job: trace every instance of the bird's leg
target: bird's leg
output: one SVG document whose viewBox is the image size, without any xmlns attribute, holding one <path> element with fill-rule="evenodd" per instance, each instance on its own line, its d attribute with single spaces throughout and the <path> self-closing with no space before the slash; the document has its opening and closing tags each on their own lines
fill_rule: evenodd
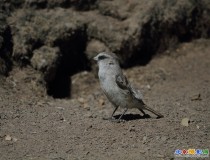
<svg viewBox="0 0 210 160">
<path fill-rule="evenodd" d="M 142 109 L 138 109 L 144 114 L 142 115 L 146 115 L 146 114 Z"/>
<path fill-rule="evenodd" d="M 119 107 L 120 106 L 115 106 L 115 108 L 112 114 L 110 119 L 112 119 L 114 115 L 114 114 Z"/>
<path fill-rule="evenodd" d="M 119 107 L 120 106 L 115 106 L 115 108 L 111 116 L 112 117 L 107 118 L 103 118 L 104 120 L 108 120 L 113 121 L 115 120 L 114 115 L 114 114 Z"/>
<path fill-rule="evenodd" d="M 143 117 L 147 118 L 151 118 L 150 115 L 146 114 L 143 110 L 143 109 L 138 108 L 140 112 L 141 111 L 143 113 Z"/>
<path fill-rule="evenodd" d="M 128 108 L 124 108 L 126 109 L 124 111 L 118 119 L 118 121 L 120 121 L 124 114 L 127 112 Z"/>
</svg>

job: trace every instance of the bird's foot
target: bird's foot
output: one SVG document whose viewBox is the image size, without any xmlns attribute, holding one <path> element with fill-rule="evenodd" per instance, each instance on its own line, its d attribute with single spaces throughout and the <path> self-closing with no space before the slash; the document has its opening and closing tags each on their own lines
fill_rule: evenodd
<svg viewBox="0 0 210 160">
<path fill-rule="evenodd" d="M 114 117 L 111 117 L 107 118 L 103 118 L 103 120 L 108 120 L 112 122 L 120 123 L 121 122 L 125 122 L 125 120 L 121 119 L 117 119 Z"/>
<path fill-rule="evenodd" d="M 111 122 L 121 123 L 124 122 L 122 123 L 127 122 L 125 120 L 121 119 L 114 119 L 110 121 L 113 121 Z"/>
</svg>

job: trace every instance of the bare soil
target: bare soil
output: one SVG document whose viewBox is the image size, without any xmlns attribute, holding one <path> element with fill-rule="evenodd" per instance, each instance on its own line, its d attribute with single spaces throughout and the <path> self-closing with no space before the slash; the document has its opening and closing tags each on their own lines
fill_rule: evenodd
<svg viewBox="0 0 210 160">
<path fill-rule="evenodd" d="M 113 108 L 105 97 L 100 88 L 96 74 L 92 72 L 82 72 L 72 77 L 72 99 L 54 99 L 50 97 L 43 96 L 42 91 L 33 83 L 33 79 L 36 78 L 36 72 L 28 67 L 23 69 L 15 68 L 11 71 L 9 76 L 0 80 L 0 160 L 7 160 L 11 159 L 20 160 L 41 160 L 96 159 L 94 160 L 119 159 L 136 160 L 143 159 L 175 159 L 174 152 L 177 149 L 199 148 L 203 149 L 207 148 L 210 149 L 210 106 L 210 40 L 198 40 L 193 42 L 180 45 L 177 49 L 171 51 L 167 51 L 162 55 L 154 57 L 147 65 L 130 68 L 124 71 L 130 81 L 136 85 L 143 93 L 145 103 L 161 113 L 166 117 L 157 120 L 153 114 L 148 112 L 152 118 L 145 118 L 141 116 L 138 110 L 129 110 L 127 114 L 123 117 L 126 122 L 120 123 L 115 123 L 102 119 L 111 115 Z M 184 118 L 189 118 L 188 126 L 183 126 L 180 121 Z M 116 116 L 119 116 L 122 111 L 120 108 Z"/>
</svg>

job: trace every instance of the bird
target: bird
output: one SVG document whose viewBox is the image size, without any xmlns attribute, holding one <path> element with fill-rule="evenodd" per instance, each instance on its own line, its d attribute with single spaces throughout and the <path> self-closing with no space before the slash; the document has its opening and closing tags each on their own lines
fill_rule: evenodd
<svg viewBox="0 0 210 160">
<path fill-rule="evenodd" d="M 122 69 L 121 69 L 118 56 L 114 53 L 110 52 L 100 52 L 98 55 L 93 58 L 97 62 L 98 66 L 98 72 L 99 82 L 102 89 L 104 93 L 108 99 L 113 105 L 114 109 L 111 115 L 110 120 L 114 120 L 121 121 L 121 118 L 124 116 L 128 109 L 135 108 L 137 108 L 144 116 L 148 115 L 143 110 L 147 110 L 151 112 L 157 116 L 157 118 L 161 118 L 164 117 L 163 115 L 153 109 L 149 107 L 144 103 L 142 99 L 143 97 L 141 93 L 138 89 L 134 88 L 123 73 Z M 118 119 L 115 119 L 114 115 L 117 110 L 119 107 L 124 108 L 124 112 L 120 115 Z"/>
</svg>

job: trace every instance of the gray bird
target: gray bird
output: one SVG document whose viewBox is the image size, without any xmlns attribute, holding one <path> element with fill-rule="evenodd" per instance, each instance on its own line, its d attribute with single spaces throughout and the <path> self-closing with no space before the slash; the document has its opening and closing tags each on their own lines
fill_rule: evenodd
<svg viewBox="0 0 210 160">
<path fill-rule="evenodd" d="M 113 53 L 103 52 L 97 55 L 97 56 L 93 59 L 97 61 L 99 68 L 98 74 L 100 82 L 101 87 L 103 91 L 107 97 L 109 101 L 113 104 L 115 108 L 112 114 L 110 119 L 114 119 L 114 114 L 119 107 L 125 108 L 123 113 L 120 116 L 118 120 L 119 121 L 129 108 L 136 108 L 140 110 L 144 115 L 146 115 L 144 111 L 142 110 L 147 110 L 151 112 L 156 115 L 157 115 L 157 118 L 160 118 L 164 116 L 146 105 L 142 100 L 142 96 L 140 92 L 131 85 L 125 76 L 124 76 L 119 64 L 119 60 L 117 56 Z"/>
</svg>

